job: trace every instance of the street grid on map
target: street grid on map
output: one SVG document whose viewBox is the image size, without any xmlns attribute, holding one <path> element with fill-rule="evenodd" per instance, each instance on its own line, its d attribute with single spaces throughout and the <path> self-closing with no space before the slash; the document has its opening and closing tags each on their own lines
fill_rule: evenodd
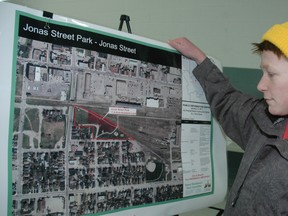
<svg viewBox="0 0 288 216">
<path fill-rule="evenodd" d="M 19 37 L 18 41 L 14 114 L 14 122 L 12 156 L 12 171 L 13 215 L 81 215 L 109 211 L 141 205 L 162 202 L 183 197 L 183 180 L 181 164 L 180 135 L 181 127 L 182 82 L 180 69 L 74 47 L 68 47 Z M 108 113 L 111 107 L 127 108 L 129 115 Z M 136 109 L 136 114 L 129 113 Z"/>
</svg>

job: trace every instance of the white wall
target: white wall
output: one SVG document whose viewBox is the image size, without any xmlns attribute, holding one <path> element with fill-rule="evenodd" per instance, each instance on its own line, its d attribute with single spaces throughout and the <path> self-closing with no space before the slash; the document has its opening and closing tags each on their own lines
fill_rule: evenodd
<svg viewBox="0 0 288 216">
<path fill-rule="evenodd" d="M 181 36 L 186 36 L 197 44 L 205 51 L 209 54 L 219 59 L 224 67 L 259 68 L 259 58 L 255 55 L 251 54 L 251 42 L 258 42 L 263 34 L 272 24 L 288 21 L 287 11 L 288 5 L 288 0 L 278 0 L 276 1 L 266 0 L 160 0 L 94 0 L 11 0 L 7 2 L 15 3 L 40 10 L 44 10 L 52 12 L 56 14 L 81 20 L 111 28 L 118 29 L 121 14 L 128 14 L 131 20 L 130 23 L 133 34 L 139 35 L 165 42 L 169 39 Z M 126 31 L 126 26 L 123 26 L 123 31 Z"/>
</svg>

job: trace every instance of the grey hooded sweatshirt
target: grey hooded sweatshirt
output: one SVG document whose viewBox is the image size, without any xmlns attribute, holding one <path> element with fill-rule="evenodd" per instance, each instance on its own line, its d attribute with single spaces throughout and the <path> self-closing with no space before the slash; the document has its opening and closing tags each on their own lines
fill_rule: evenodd
<svg viewBox="0 0 288 216">
<path fill-rule="evenodd" d="M 267 103 L 262 99 L 258 99 L 243 93 L 232 87 L 228 80 L 214 64 L 207 57 L 203 62 L 194 69 L 193 73 L 200 83 L 203 88 L 212 111 L 213 115 L 218 121 L 227 135 L 245 151 L 233 185 L 228 195 L 224 215 L 229 216 L 269 216 L 288 215 L 288 140 L 283 140 L 282 136 L 284 132 L 286 122 L 286 118 L 273 116 L 267 111 Z M 284 94 L 288 94 L 288 92 L 283 92 Z"/>
</svg>

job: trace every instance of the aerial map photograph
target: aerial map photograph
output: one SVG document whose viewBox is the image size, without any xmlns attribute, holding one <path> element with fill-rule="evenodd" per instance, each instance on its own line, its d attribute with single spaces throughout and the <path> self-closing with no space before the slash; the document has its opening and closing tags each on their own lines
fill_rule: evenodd
<svg viewBox="0 0 288 216">
<path fill-rule="evenodd" d="M 19 36 L 17 42 L 17 60 L 15 68 L 15 91 L 12 157 L 12 193 L 13 215 L 93 215 L 108 213 L 136 207 L 142 205 L 153 205 L 183 197 L 183 176 L 181 164 L 181 150 L 180 146 L 182 89 L 181 69 L 173 67 L 74 46 L 68 46 Z"/>
</svg>

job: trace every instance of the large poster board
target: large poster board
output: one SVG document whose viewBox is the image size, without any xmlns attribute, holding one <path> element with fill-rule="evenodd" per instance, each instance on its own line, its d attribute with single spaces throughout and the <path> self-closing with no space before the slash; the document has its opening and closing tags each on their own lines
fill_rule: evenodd
<svg viewBox="0 0 288 216">
<path fill-rule="evenodd" d="M 227 181 L 225 140 L 218 125 L 213 119 L 201 88 L 191 73 L 196 63 L 182 57 L 176 51 L 164 43 L 68 18 L 55 15 L 51 18 L 43 17 L 43 12 L 8 3 L 0 3 L 0 26 L 0 64 L 4 66 L 0 75 L 2 108 L 0 137 L 3 148 L 1 170 L 7 174 L 7 178 L 1 178 L 1 214 L 14 215 L 86 215 L 173 215 L 183 212 L 208 206 L 223 200 L 226 193 Z"/>
</svg>

